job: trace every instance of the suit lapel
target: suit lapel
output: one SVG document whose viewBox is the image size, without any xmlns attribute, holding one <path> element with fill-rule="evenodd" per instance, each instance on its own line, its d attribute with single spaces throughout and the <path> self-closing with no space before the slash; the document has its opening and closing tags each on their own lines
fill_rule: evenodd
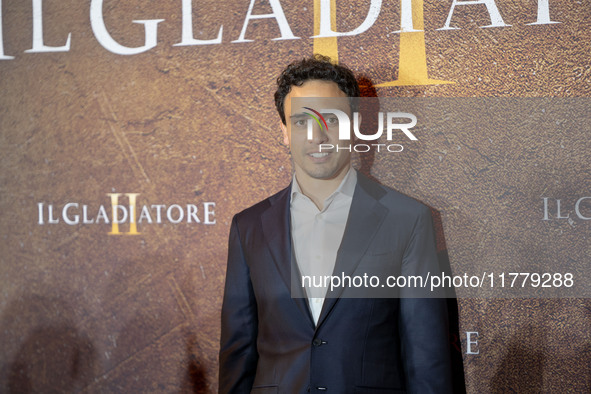
<svg viewBox="0 0 591 394">
<path fill-rule="evenodd" d="M 262 227 L 264 236 L 268 247 L 281 278 L 289 291 L 290 295 L 300 311 L 309 320 L 310 324 L 314 325 L 312 317 L 309 310 L 305 296 L 302 290 L 301 286 L 292 286 L 292 276 L 297 281 L 299 277 L 299 272 L 292 252 L 290 206 L 291 185 L 275 196 L 270 201 L 271 205 L 261 216 Z"/>
<path fill-rule="evenodd" d="M 358 173 L 358 179 L 351 206 L 344 234 L 337 255 L 333 275 L 341 276 L 341 274 L 352 276 L 354 272 L 387 214 L 388 209 L 378 201 L 385 192 L 360 173 Z M 328 290 L 317 326 L 320 326 L 337 302 L 344 288 L 339 288 L 332 291 Z"/>
</svg>

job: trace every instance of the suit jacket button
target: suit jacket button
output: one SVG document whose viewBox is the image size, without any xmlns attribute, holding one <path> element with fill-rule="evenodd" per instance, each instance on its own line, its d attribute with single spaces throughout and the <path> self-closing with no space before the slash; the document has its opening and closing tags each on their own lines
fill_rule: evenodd
<svg viewBox="0 0 591 394">
<path fill-rule="evenodd" d="M 313 345 L 315 346 L 319 346 L 324 342 L 321 339 L 317 338 L 315 340 L 314 338 Z"/>
</svg>

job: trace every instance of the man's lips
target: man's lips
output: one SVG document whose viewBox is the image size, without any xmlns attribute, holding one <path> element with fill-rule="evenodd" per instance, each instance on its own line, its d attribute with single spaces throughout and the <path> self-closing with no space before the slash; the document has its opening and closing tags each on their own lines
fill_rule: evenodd
<svg viewBox="0 0 591 394">
<path fill-rule="evenodd" d="M 332 152 L 311 152 L 306 155 L 309 157 L 312 162 L 317 163 L 322 163 L 327 162 L 330 158 Z"/>
<path fill-rule="evenodd" d="M 327 157 L 329 154 L 329 152 L 310 152 L 312 153 L 308 153 L 308 155 L 314 158 L 320 158 Z"/>
</svg>

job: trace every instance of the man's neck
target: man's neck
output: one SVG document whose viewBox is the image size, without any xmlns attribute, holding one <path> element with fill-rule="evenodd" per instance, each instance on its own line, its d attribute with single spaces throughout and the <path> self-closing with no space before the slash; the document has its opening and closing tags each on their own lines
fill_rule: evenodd
<svg viewBox="0 0 591 394">
<path fill-rule="evenodd" d="M 308 176 L 307 174 L 301 173 L 296 169 L 296 179 L 302 193 L 312 200 L 319 210 L 324 209 L 324 202 L 339 186 L 349 171 L 351 167 L 350 165 L 343 168 L 335 177 L 328 179 L 319 179 Z"/>
</svg>

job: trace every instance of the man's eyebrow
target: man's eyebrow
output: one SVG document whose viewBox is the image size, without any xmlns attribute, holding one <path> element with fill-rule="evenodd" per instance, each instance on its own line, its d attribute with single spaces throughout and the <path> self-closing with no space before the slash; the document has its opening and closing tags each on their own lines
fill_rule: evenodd
<svg viewBox="0 0 591 394">
<path fill-rule="evenodd" d="M 290 120 L 292 118 L 305 117 L 306 115 L 306 113 L 295 113 L 290 116 Z"/>
</svg>

